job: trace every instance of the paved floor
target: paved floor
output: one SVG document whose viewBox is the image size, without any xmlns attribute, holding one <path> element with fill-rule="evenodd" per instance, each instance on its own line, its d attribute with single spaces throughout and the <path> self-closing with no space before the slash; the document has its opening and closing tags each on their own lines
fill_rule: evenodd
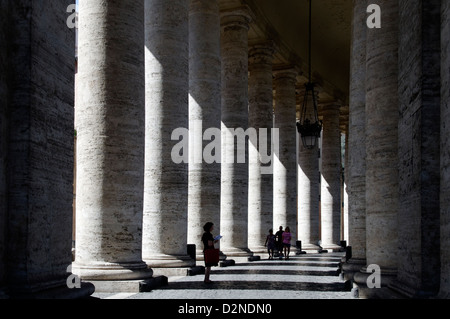
<svg viewBox="0 0 450 319">
<path fill-rule="evenodd" d="M 119 291 L 115 293 L 95 293 L 93 297 L 104 299 L 226 299 L 352 299 L 351 292 L 345 290 L 344 283 L 339 277 L 338 269 L 343 253 L 327 253 L 323 254 L 308 254 L 293 256 L 288 260 L 268 260 L 267 255 L 263 255 L 260 261 L 237 263 L 233 266 L 225 267 L 213 267 L 211 274 L 211 278 L 214 282 L 210 284 L 203 283 L 204 275 L 188 276 L 176 276 L 168 278 L 168 285 L 152 291 L 143 293 L 124 293 Z"/>
</svg>

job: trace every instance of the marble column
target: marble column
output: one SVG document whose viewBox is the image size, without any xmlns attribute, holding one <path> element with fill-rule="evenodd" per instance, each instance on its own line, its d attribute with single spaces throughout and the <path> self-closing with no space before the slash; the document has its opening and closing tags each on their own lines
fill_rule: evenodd
<svg viewBox="0 0 450 319">
<path fill-rule="evenodd" d="M 204 132 L 211 128 L 220 129 L 221 95 L 220 29 L 220 18 L 218 0 L 191 0 L 189 15 L 189 122 L 190 138 L 188 192 L 188 243 L 196 245 L 197 255 L 202 258 L 203 244 L 201 240 L 204 223 L 211 221 L 215 226 L 214 233 L 220 233 L 220 161 L 210 162 L 203 158 L 203 151 L 207 144 L 211 143 L 210 139 L 203 140 Z M 220 148 L 214 151 L 220 152 Z"/>
<path fill-rule="evenodd" d="M 151 277 L 152 273 L 142 260 L 142 217 L 144 158 L 144 30 L 143 0 L 136 0 L 129 2 L 117 1 L 80 1 L 78 63 L 76 111 L 77 128 L 76 251 L 75 262 L 73 266 L 74 271 L 83 278 L 94 280 L 113 280 L 136 279 Z"/>
<path fill-rule="evenodd" d="M 324 101 L 320 103 L 321 113 L 323 117 L 322 154 L 321 187 L 321 245 L 323 249 L 330 250 L 340 250 L 341 206 L 341 137 L 339 125 L 340 103 L 333 101 Z"/>
<path fill-rule="evenodd" d="M 187 142 L 188 134 L 172 135 L 180 130 L 185 133 L 189 125 L 188 114 L 189 66 L 189 45 L 188 26 L 189 0 L 145 0 L 145 119 L 146 123 L 145 136 L 145 173 L 143 223 L 143 260 L 150 266 L 156 268 L 166 267 L 170 268 L 191 266 L 196 262 L 187 255 L 188 167 L 187 161 L 179 162 L 171 156 L 177 144 Z M 183 149 L 181 153 L 186 154 L 189 149 Z"/>
<path fill-rule="evenodd" d="M 350 80 L 348 144 L 348 164 L 346 168 L 347 176 L 348 200 L 348 221 L 349 235 L 348 239 L 352 252 L 352 256 L 343 266 L 344 280 L 353 280 L 353 274 L 361 269 L 366 263 L 366 250 L 365 191 L 366 148 L 365 139 L 365 132 L 366 74 L 366 32 L 367 28 L 365 26 L 367 17 L 366 10 L 367 6 L 365 1 L 353 0 L 352 31 L 351 39 Z"/>
<path fill-rule="evenodd" d="M 66 27 L 66 11 L 69 1 L 44 1 L 40 3 L 25 1 L 1 1 L 0 7 L 0 197 L 0 299 L 7 298 L 16 299 L 67 298 L 86 297 L 93 293 L 95 287 L 82 285 L 80 289 L 72 290 L 67 287 L 66 280 L 70 276 L 72 233 L 73 138 L 74 108 L 74 31 Z"/>
<path fill-rule="evenodd" d="M 377 264 L 381 270 L 381 282 L 382 286 L 388 285 L 397 274 L 398 248 L 398 162 L 398 43 L 398 1 L 381 0 L 377 3 L 381 6 L 383 15 L 382 29 L 367 29 L 366 64 L 366 142 L 366 251 L 367 265 Z M 363 285 L 367 283 L 367 270 L 363 268 L 360 275 L 355 274 L 355 281 Z M 378 290 L 369 289 L 361 293 L 369 296 L 378 292 Z"/>
<path fill-rule="evenodd" d="M 222 238 L 221 243 L 221 249 L 226 256 L 237 257 L 247 257 L 251 254 L 248 248 L 248 165 L 247 142 L 234 141 L 234 133 L 238 130 L 246 131 L 248 127 L 248 34 L 250 18 L 249 9 L 245 7 L 221 12 L 221 46 L 222 68 L 222 110 L 221 114 L 222 148 L 221 181 L 221 218 L 220 225 Z"/>
<path fill-rule="evenodd" d="M 254 252 L 266 252 L 267 250 L 264 245 L 268 232 L 273 226 L 273 203 L 272 172 L 264 172 L 265 169 L 269 170 L 273 160 L 266 162 L 267 155 L 272 154 L 271 145 L 271 135 L 273 124 L 273 94 L 272 65 L 274 49 L 272 44 L 263 44 L 253 46 L 249 52 L 249 127 L 255 129 L 258 134 L 258 141 L 249 141 L 249 177 L 248 200 L 248 240 L 249 248 Z M 265 130 L 265 135 L 259 131 L 261 129 Z"/>
<path fill-rule="evenodd" d="M 450 252 L 448 248 L 450 247 L 450 137 L 450 127 L 449 123 L 450 115 L 450 44 L 450 1 L 441 1 L 441 65 L 441 105 L 440 160 L 440 225 L 440 244 L 441 264 L 440 297 L 445 298 L 450 298 Z"/>
<path fill-rule="evenodd" d="M 409 297 L 433 296 L 439 291 L 440 275 L 440 247 L 439 242 L 440 220 L 439 203 L 440 171 L 440 147 L 438 142 L 440 138 L 440 79 L 440 0 L 420 1 L 415 2 L 399 0 L 399 31 L 402 36 L 399 39 L 399 122 L 398 126 L 399 186 L 398 237 L 397 245 L 401 252 L 398 256 L 398 272 L 397 281 L 390 287 Z M 427 33 L 426 37 L 420 36 Z"/>
<path fill-rule="evenodd" d="M 278 230 L 279 226 L 289 227 L 293 238 L 292 245 L 297 237 L 297 190 L 296 167 L 297 163 L 296 154 L 296 134 L 297 130 L 296 125 L 296 81 L 297 71 L 293 68 L 289 68 L 274 71 L 275 94 L 274 127 L 279 129 L 279 147 L 275 149 L 274 158 L 273 187 L 273 221 L 274 233 Z"/>
<path fill-rule="evenodd" d="M 298 212 L 298 239 L 302 244 L 302 249 L 308 253 L 315 253 L 320 251 L 320 247 L 317 245 L 320 238 L 319 202 L 320 192 L 319 152 L 318 144 L 312 149 L 306 149 L 303 145 L 301 136 L 297 131 L 298 139 L 298 155 L 297 168 L 298 198 L 297 202 Z M 299 90 L 300 105 L 302 105 L 304 97 L 305 87 Z"/>
</svg>

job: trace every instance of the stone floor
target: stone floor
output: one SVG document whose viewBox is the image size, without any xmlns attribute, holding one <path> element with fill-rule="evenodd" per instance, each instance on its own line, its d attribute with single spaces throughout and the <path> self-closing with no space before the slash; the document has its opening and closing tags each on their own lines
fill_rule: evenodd
<svg viewBox="0 0 450 319">
<path fill-rule="evenodd" d="M 352 299 L 352 293 L 346 290 L 343 282 L 339 277 L 339 264 L 344 253 L 326 253 L 324 254 L 307 254 L 291 256 L 289 260 L 268 260 L 266 255 L 261 256 L 261 260 L 257 261 L 237 263 L 233 266 L 223 267 L 213 267 L 211 274 L 211 279 L 214 283 L 208 284 L 203 283 L 204 275 L 186 276 L 172 276 L 168 278 L 168 285 L 150 292 L 138 293 L 129 293 L 118 291 L 114 293 L 94 293 L 93 297 L 104 299 L 170 299 L 174 300 L 201 299 L 327 299 Z"/>
</svg>

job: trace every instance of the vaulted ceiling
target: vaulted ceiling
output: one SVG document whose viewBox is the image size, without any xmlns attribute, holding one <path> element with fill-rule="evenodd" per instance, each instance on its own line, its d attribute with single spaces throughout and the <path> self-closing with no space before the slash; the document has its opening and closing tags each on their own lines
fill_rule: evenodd
<svg viewBox="0 0 450 319">
<path fill-rule="evenodd" d="M 339 98 L 344 105 L 348 103 L 350 56 L 352 0 L 312 0 L 312 60 L 313 80 L 321 86 L 321 93 L 331 98 Z M 306 82 L 308 74 L 308 38 L 309 0 L 222 0 L 222 7 L 230 7 L 241 4 L 246 4 L 253 10 L 254 17 L 249 34 L 249 40 L 250 44 L 265 40 L 274 41 L 278 52 L 274 64 L 295 64 L 299 66 L 304 75 Z"/>
<path fill-rule="evenodd" d="M 312 0 L 312 73 L 313 81 L 318 84 L 320 99 L 325 100 L 331 99 L 338 100 L 342 103 L 341 112 L 341 130 L 345 132 L 348 119 L 351 31 L 352 7 L 352 0 Z M 302 74 L 299 78 L 299 82 L 306 82 L 308 77 L 308 50 L 309 0 L 221 0 L 221 8 L 227 8 L 240 5 L 248 5 L 254 14 L 249 33 L 249 41 L 250 45 L 266 40 L 273 41 L 277 49 L 274 63 L 282 65 L 291 64 L 298 66 Z"/>
</svg>

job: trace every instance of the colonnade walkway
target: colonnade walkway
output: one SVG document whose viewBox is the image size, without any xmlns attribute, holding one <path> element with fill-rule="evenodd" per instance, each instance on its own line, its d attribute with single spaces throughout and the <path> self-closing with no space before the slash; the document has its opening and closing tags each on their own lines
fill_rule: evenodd
<svg viewBox="0 0 450 319">
<path fill-rule="evenodd" d="M 281 259 L 267 260 L 267 254 L 262 254 L 260 261 L 242 262 L 236 263 L 232 266 L 222 267 L 213 267 L 211 273 L 211 279 L 213 283 L 207 284 L 203 283 L 204 275 L 200 274 L 192 276 L 168 276 L 168 284 L 150 292 L 130 293 L 123 292 L 111 293 L 94 293 L 93 297 L 104 299 L 225 299 L 346 299 L 352 299 L 352 293 L 345 288 L 344 282 L 339 276 L 339 264 L 345 253 L 331 253 L 295 255 L 291 253 L 289 260 Z M 202 265 L 202 261 L 197 264 Z"/>
</svg>

